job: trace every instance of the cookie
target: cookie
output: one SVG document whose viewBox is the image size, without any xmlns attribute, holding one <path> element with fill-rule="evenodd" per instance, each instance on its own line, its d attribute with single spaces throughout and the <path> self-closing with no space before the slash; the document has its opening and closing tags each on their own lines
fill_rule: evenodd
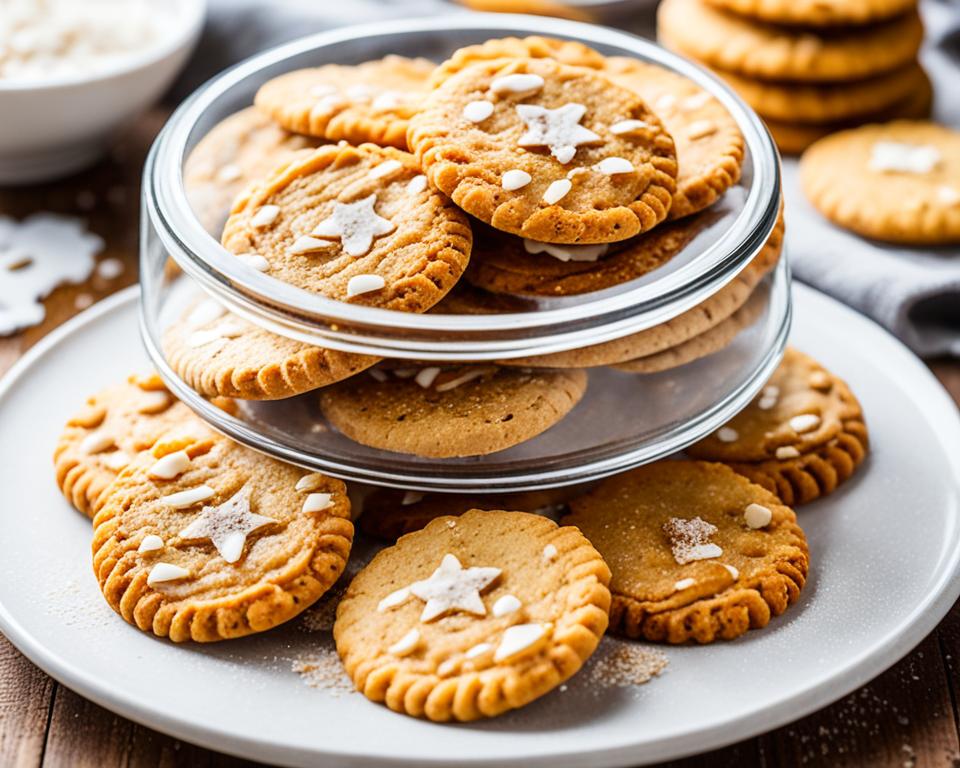
<svg viewBox="0 0 960 768">
<path fill-rule="evenodd" d="M 544 242 L 575 244 L 619 241 L 650 229 L 666 217 L 676 185 L 677 166 L 673 140 L 640 97 L 588 69 L 562 65 L 548 58 L 481 61 L 449 77 L 426 98 L 421 112 L 411 119 L 407 140 L 431 182 L 468 213 L 499 230 Z"/>
<path fill-rule="evenodd" d="M 630 637 L 669 643 L 705 643 L 736 638 L 749 630 L 766 626 L 772 616 L 780 615 L 798 599 L 808 571 L 808 546 L 793 511 L 772 494 L 721 464 L 683 461 L 662 461 L 604 480 L 596 489 L 571 502 L 572 513 L 562 521 L 578 527 L 599 551 L 612 570 L 610 631 Z"/>
<path fill-rule="evenodd" d="M 540 368 L 584 368 L 611 365 L 654 354 L 676 346 L 716 326 L 744 305 L 758 284 L 778 263 L 783 243 L 784 223 L 781 215 L 767 242 L 758 254 L 732 281 L 699 304 L 674 318 L 651 328 L 610 341 L 575 349 L 543 355 L 501 361 L 502 365 Z"/>
<path fill-rule="evenodd" d="M 757 398 L 720 430 L 687 448 L 687 454 L 695 458 L 725 462 L 738 472 L 774 492 L 787 504 L 802 504 L 828 494 L 852 475 L 865 456 L 868 446 L 868 437 L 861 406 L 846 384 L 810 357 L 792 348 L 788 348 L 780 365 Z"/>
<path fill-rule="evenodd" d="M 318 394 L 323 414 L 333 426 L 352 440 L 374 448 L 434 458 L 460 457 L 491 454 L 529 440 L 559 422 L 582 398 L 587 386 L 587 374 L 580 370 L 532 371 L 501 368 L 497 366 L 465 365 L 447 367 L 431 366 L 411 371 L 378 369 L 341 385 L 326 388 Z"/>
<path fill-rule="evenodd" d="M 295 286 L 339 300 L 399 311 L 422 312 L 437 303 L 459 278 L 468 261 L 471 248 L 471 231 L 466 216 L 439 193 L 429 188 L 409 154 L 368 144 L 357 147 L 341 144 L 321 148 L 278 169 L 272 176 L 239 196 L 224 229 L 222 242 L 230 252 L 246 258 L 259 258 L 267 274 Z"/>
<path fill-rule="evenodd" d="M 642 374 L 651 374 L 673 369 L 715 353 L 729 346 L 743 330 L 753 325 L 767 307 L 767 296 L 754 292 L 743 306 L 727 318 L 712 328 L 684 342 L 660 352 L 613 365 L 612 367 L 626 372 Z"/>
<path fill-rule="evenodd" d="M 864 80 L 851 83 L 809 84 L 763 82 L 724 72 L 718 72 L 761 117 L 793 124 L 820 124 L 853 119 L 892 108 L 923 88 L 928 79 L 920 64 L 912 63 L 904 67 Z"/>
<path fill-rule="evenodd" d="M 816 27 L 861 26 L 902 15 L 917 7 L 917 0 L 858 0 L 854 3 L 847 0 L 706 0 L 713 6 L 740 16 L 774 24 Z"/>
<path fill-rule="evenodd" d="M 586 245 L 559 245 L 518 238 L 489 228 L 476 227 L 474 249 L 465 279 L 473 285 L 490 292 L 515 296 L 555 297 L 577 295 L 613 287 L 641 277 L 664 265 L 685 247 L 709 223 L 702 220 L 688 220 L 683 222 L 662 224 L 651 231 L 619 243 Z"/>
<path fill-rule="evenodd" d="M 541 516 L 509 511 L 470 511 L 458 517 L 441 517 L 377 554 L 351 583 L 338 607 L 334 633 L 337 649 L 358 690 L 370 699 L 401 713 L 437 721 L 470 721 L 516 709 L 547 693 L 577 672 L 597 646 L 607 626 L 609 569 L 592 545 L 575 527 L 561 527 Z"/>
<path fill-rule="evenodd" d="M 801 184 L 807 197 L 822 214 L 836 224 L 864 236 L 897 243 L 924 245 L 960 243 L 960 132 L 942 125 L 921 121 L 896 121 L 884 124 L 868 125 L 834 134 L 818 141 L 805 152 L 800 163 Z"/>
<path fill-rule="evenodd" d="M 191 208 L 206 230 L 215 237 L 219 237 L 234 200 L 243 188 L 294 157 L 300 151 L 316 147 L 318 143 L 316 139 L 291 133 L 283 129 L 267 116 L 252 106 L 231 115 L 214 126 L 197 144 L 189 154 L 183 168 L 183 183 Z"/>
<path fill-rule="evenodd" d="M 855 81 L 902 67 L 915 59 L 923 37 L 923 26 L 916 12 L 867 27 L 860 27 L 820 34 L 810 30 L 759 24 L 714 8 L 704 0 L 664 0 L 658 8 L 657 31 L 660 42 L 718 69 L 760 79 L 809 82 Z"/>
<path fill-rule="evenodd" d="M 458 516 L 472 509 L 485 510 L 498 510 L 507 509 L 524 512 L 535 512 L 554 508 L 583 490 L 580 485 L 546 490 L 500 494 L 480 494 L 470 495 L 439 493 L 426 493 L 377 488 L 364 498 L 363 513 L 359 520 L 359 528 L 365 535 L 394 542 L 401 536 L 423 528 L 433 519 L 443 516 Z"/>
<path fill-rule="evenodd" d="M 235 638 L 270 629 L 294 617 L 318 599 L 339 577 L 349 556 L 353 533 L 346 490 L 342 483 L 271 459 L 195 425 L 165 434 L 112 483 L 94 520 L 93 568 L 107 602 L 127 621 L 144 631 L 176 641 L 209 642 Z"/>
<path fill-rule="evenodd" d="M 157 374 L 143 376 L 131 375 L 123 383 L 108 387 L 87 399 L 82 409 L 68 420 L 59 439 L 53 455 L 57 483 L 66 498 L 79 511 L 92 518 L 99 508 L 103 491 L 140 452 L 150 447 L 159 436 L 173 425 L 191 419 L 192 411 L 172 397 Z"/>
<path fill-rule="evenodd" d="M 230 313 L 212 299 L 206 299 L 189 307 L 182 317 L 168 326 L 162 336 L 163 353 L 170 366 L 188 386 L 204 396 L 224 396 L 250 400 L 272 400 L 286 398 L 343 380 L 375 364 L 380 358 L 312 346 L 265 330 Z"/>
<path fill-rule="evenodd" d="M 535 36 L 530 36 L 523 38 L 511 37 L 492 39 L 481 44 L 462 47 L 454 52 L 451 57 L 436 68 L 430 78 L 430 86 L 434 88 L 438 87 L 453 75 L 474 64 L 500 59 L 537 58 L 549 58 L 562 64 L 600 70 L 604 69 L 606 60 L 603 55 L 580 42 Z"/>
<path fill-rule="evenodd" d="M 259 89 L 255 97 L 255 106 L 287 130 L 333 141 L 345 140 L 353 145 L 368 142 L 405 149 L 408 120 L 415 114 L 428 87 L 428 79 L 435 67 L 432 61 L 420 58 L 414 59 L 391 55 L 381 59 L 354 65 L 328 64 L 320 67 L 293 71 L 270 80 Z"/>
<path fill-rule="evenodd" d="M 638 93 L 654 110 L 675 142 L 678 165 L 677 187 L 668 218 L 675 219 L 691 215 L 712 205 L 725 191 L 739 181 L 744 151 L 744 139 L 735 120 L 722 104 L 690 79 L 657 65 L 625 57 L 609 57 L 604 71 L 613 81 Z"/>
<path fill-rule="evenodd" d="M 862 116 L 858 119 L 834 123 L 812 124 L 787 123 L 768 119 L 763 120 L 783 154 L 799 154 L 816 141 L 830 134 L 855 127 L 863 123 L 886 122 L 899 119 L 925 119 L 930 117 L 933 98 L 933 91 L 929 78 L 924 74 L 923 83 L 905 99 L 875 114 Z"/>
</svg>

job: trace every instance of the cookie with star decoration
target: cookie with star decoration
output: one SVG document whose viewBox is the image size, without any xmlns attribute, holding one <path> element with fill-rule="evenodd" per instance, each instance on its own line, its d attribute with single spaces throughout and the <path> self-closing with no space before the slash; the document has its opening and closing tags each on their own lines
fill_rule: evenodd
<svg viewBox="0 0 960 768">
<path fill-rule="evenodd" d="M 575 527 L 559 527 L 546 517 L 520 512 L 472 510 L 458 517 L 440 517 L 377 554 L 350 584 L 338 608 L 334 634 L 338 651 L 359 692 L 395 711 L 436 721 L 469 721 L 497 715 L 526 704 L 552 690 L 574 674 L 597 647 L 608 623 L 610 571 L 596 550 Z"/>
<path fill-rule="evenodd" d="M 439 301 L 454 286 L 468 263 L 473 238 L 466 215 L 430 186 L 409 154 L 368 144 L 357 147 L 342 144 L 326 146 L 279 167 L 273 174 L 238 197 L 223 232 L 222 243 L 231 252 L 276 279 L 334 299 L 399 311 L 424 312 Z"/>
<path fill-rule="evenodd" d="M 177 642 L 233 639 L 272 628 L 301 613 L 329 589 L 342 573 L 351 549 L 353 529 L 345 486 L 339 481 L 264 457 L 195 422 L 171 430 L 122 472 L 105 493 L 103 505 L 94 520 L 93 568 L 107 602 L 127 621 L 142 630 Z"/>
<path fill-rule="evenodd" d="M 475 63 L 448 77 L 426 98 L 420 112 L 411 119 L 407 139 L 430 182 L 468 213 L 500 230 L 541 242 L 573 244 L 605 243 L 623 240 L 653 227 L 667 216 L 676 187 L 677 163 L 674 142 L 657 117 L 638 95 L 585 68 L 567 66 L 547 58 L 518 58 Z"/>
<path fill-rule="evenodd" d="M 612 569 L 610 631 L 630 637 L 669 643 L 705 643 L 736 638 L 751 629 L 761 628 L 797 601 L 806 579 L 809 563 L 808 545 L 793 511 L 772 494 L 722 464 L 669 460 L 656 462 L 602 481 L 595 489 L 569 502 L 572 513 L 561 520 L 582 530 Z"/>
</svg>

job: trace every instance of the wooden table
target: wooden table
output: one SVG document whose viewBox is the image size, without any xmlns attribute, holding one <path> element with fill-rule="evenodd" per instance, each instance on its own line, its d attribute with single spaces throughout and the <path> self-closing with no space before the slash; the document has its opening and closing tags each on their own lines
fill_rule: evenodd
<svg viewBox="0 0 960 768">
<path fill-rule="evenodd" d="M 718 751 L 672 764 L 679 766 L 857 766 L 909 768 L 960 767 L 957 696 L 960 692 L 960 603 L 934 631 L 900 663 L 852 695 L 792 725 Z M 22 656 L 0 635 L 0 768 L 46 766 L 113 768 L 123 766 L 249 766 L 254 764 L 193 746 L 135 724 L 93 704 L 52 680 Z M 98 299 L 136 281 L 140 169 L 146 150 L 166 115 L 159 110 L 145 117 L 106 162 L 68 181 L 26 189 L 0 189 L 0 213 L 19 218 L 39 209 L 87 216 L 91 229 L 107 240 L 104 256 L 123 259 L 127 270 L 113 281 L 95 277 L 85 285 L 59 288 L 46 300 L 47 318 L 41 325 L 0 341 L 0 374 L 46 333 L 77 312 L 77 297 Z M 960 404 L 960 361 L 934 361 L 933 370 Z"/>
</svg>

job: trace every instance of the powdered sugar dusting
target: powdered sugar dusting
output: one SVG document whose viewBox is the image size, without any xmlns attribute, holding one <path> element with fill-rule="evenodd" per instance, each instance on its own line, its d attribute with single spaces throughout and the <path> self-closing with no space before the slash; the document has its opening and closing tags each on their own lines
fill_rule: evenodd
<svg viewBox="0 0 960 768">
<path fill-rule="evenodd" d="M 623 688 L 645 684 L 662 673 L 668 665 L 668 657 L 659 649 L 632 642 L 627 642 L 606 636 L 584 672 L 592 687 L 601 688 Z"/>
<path fill-rule="evenodd" d="M 718 557 L 722 555 L 722 549 L 715 544 L 710 543 L 709 538 L 718 532 L 717 527 L 703 520 L 699 516 L 691 519 L 686 519 L 671 517 L 663 525 L 663 531 L 669 537 L 674 558 L 678 564 L 685 564 L 693 561 Z"/>
</svg>

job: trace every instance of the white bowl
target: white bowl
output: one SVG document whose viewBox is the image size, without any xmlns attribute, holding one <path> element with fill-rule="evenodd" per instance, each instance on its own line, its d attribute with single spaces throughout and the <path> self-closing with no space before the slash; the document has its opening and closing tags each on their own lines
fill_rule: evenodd
<svg viewBox="0 0 960 768">
<path fill-rule="evenodd" d="M 179 7 L 175 15 L 177 28 L 155 46 L 117 61 L 110 68 L 74 77 L 55 76 L 48 79 L 25 81 L 0 79 L 0 124 L 0 184 L 21 184 L 63 177 L 93 163 L 105 153 L 116 133 L 131 122 L 162 95 L 182 68 L 197 42 L 205 18 L 206 0 L 174 0 Z"/>
</svg>

